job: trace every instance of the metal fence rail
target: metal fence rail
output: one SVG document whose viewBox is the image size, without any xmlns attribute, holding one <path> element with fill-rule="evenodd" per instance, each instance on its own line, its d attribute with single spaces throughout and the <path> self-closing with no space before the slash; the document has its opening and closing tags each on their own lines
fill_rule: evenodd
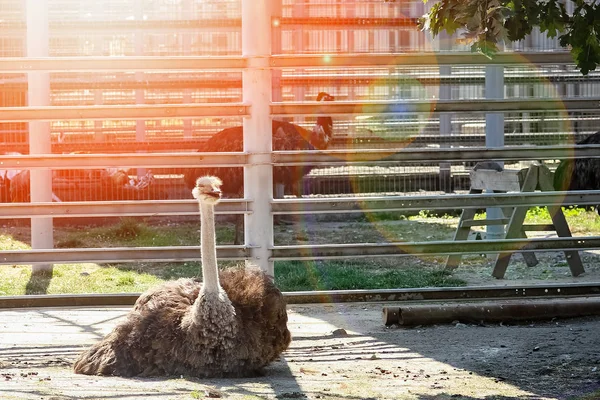
<svg viewBox="0 0 600 400">
<path fill-rule="evenodd" d="M 129 216 L 166 216 L 199 215 L 198 205 L 195 200 L 155 200 L 153 201 L 113 201 L 103 202 L 97 201 L 45 203 L 7 203 L 0 203 L 0 219 L 28 218 L 33 217 L 71 218 L 84 217 Z M 248 200 L 240 199 L 223 199 L 216 207 L 215 214 L 242 214 L 249 213 Z"/>
<path fill-rule="evenodd" d="M 36 71 L 54 72 L 111 71 L 174 71 L 197 70 L 241 70 L 247 66 L 247 59 L 237 56 L 172 56 L 168 57 L 144 56 L 110 57 L 86 56 L 66 56 L 62 57 L 0 57 L 0 73 L 20 73 Z"/>
<path fill-rule="evenodd" d="M 451 161 L 470 161 L 475 162 L 489 160 L 502 160 L 506 161 L 587 158 L 600 158 L 600 145 L 581 145 L 577 146 L 519 146 L 500 148 L 454 148 L 432 149 L 398 149 L 376 150 L 335 150 L 307 152 L 287 151 L 281 151 L 273 152 L 272 159 L 274 165 L 330 165 L 352 163 L 381 163 Z"/>
<path fill-rule="evenodd" d="M 78 168 L 87 169 L 109 167 L 188 167 L 201 165 L 206 166 L 219 166 L 223 167 L 230 166 L 242 166 L 247 163 L 247 154 L 230 152 L 214 153 L 191 153 L 153 153 L 149 154 L 133 153 L 109 154 L 74 154 L 20 155 L 4 155 L 0 156 L 3 168 L 10 169 L 73 169 Z"/>
<path fill-rule="evenodd" d="M 421 242 L 373 243 L 318 245 L 305 245 L 273 246 L 272 251 L 272 260 L 311 260 L 357 258 L 367 258 L 389 256 L 426 256 L 430 255 L 473 254 L 508 252 L 561 251 L 572 250 L 588 250 L 600 247 L 600 237 L 591 237 L 565 238 L 547 238 L 482 240 L 472 241 L 466 240 L 431 242 Z"/>
<path fill-rule="evenodd" d="M 559 192 L 538 192 L 454 195 L 434 196 L 395 196 L 360 198 L 324 198 L 282 199 L 274 200 L 271 205 L 273 215 L 342 213 L 434 210 L 457 210 L 470 208 L 539 206 L 560 204 L 564 206 L 575 205 L 579 206 L 600 204 L 600 191 Z M 0 219 L 39 217 L 68 218 L 118 216 L 153 216 L 198 215 L 198 206 L 195 200 L 158 200 L 154 201 L 108 201 L 53 203 L 0 203 Z M 216 214 L 244 214 L 252 212 L 249 207 L 251 201 L 247 199 L 223 199 L 216 207 Z"/>
<path fill-rule="evenodd" d="M 0 265 L 8 265 L 23 264 L 30 265 L 53 263 L 77 263 L 90 262 L 113 263 L 118 262 L 122 263 L 129 262 L 174 262 L 195 261 L 199 260 L 200 246 L 165 246 L 163 247 L 133 247 L 129 248 L 117 247 L 108 249 L 104 248 L 53 249 L 46 250 L 42 249 L 22 250 L 3 250 L 0 259 Z M 249 249 L 242 246 L 217 246 L 217 256 L 223 260 L 243 260 L 249 258 Z"/>
<path fill-rule="evenodd" d="M 74 120 L 134 119 L 154 120 L 159 119 L 207 116 L 244 116 L 249 115 L 248 105 L 225 103 L 223 104 L 197 104 L 175 105 L 125 105 L 97 106 L 76 106 L 8 107 L 0 108 L 0 122 L 35 121 Z"/>
<path fill-rule="evenodd" d="M 568 297 L 598 295 L 600 291 L 598 282 L 584 283 L 571 283 L 565 284 L 553 284 L 549 283 L 532 285 L 517 285 L 508 287 L 488 286 L 475 286 L 467 287 L 391 289 L 364 290 L 298 291 L 283 293 L 288 304 L 340 303 L 345 302 L 370 302 L 453 301 L 484 299 L 510 299 Z M 111 294 L 44 295 L 8 296 L 0 296 L 0 308 L 51 307 L 118 306 L 129 306 L 134 304 L 141 293 L 115 293 Z"/>
<path fill-rule="evenodd" d="M 482 65 L 573 64 L 573 58 L 569 52 L 558 51 L 554 52 L 527 52 L 501 53 L 492 58 L 467 52 L 433 53 L 364 54 L 298 55 L 276 55 L 266 58 L 269 66 L 275 68 L 287 68 L 318 67 L 327 68 L 368 66 L 368 67 L 457 65 Z M 197 70 L 242 70 L 248 66 L 248 58 L 240 56 L 171 56 L 167 57 L 145 56 L 110 57 L 87 56 L 39 57 L 0 57 L 0 73 L 20 73 L 36 71 L 76 72 L 85 71 L 153 71 L 159 70 L 170 71 Z"/>
<path fill-rule="evenodd" d="M 466 240 L 430 242 L 364 243 L 317 245 L 304 245 L 274 246 L 270 248 L 271 255 L 270 260 L 316 260 L 354 258 L 365 258 L 395 256 L 420 256 L 509 252 L 559 251 L 576 250 L 588 250 L 600 247 L 600 237 L 591 236 L 574 238 L 511 239 L 471 241 Z M 71 263 L 94 262 L 106 263 L 115 262 L 174 262 L 195 261 L 199 259 L 200 246 L 165 246 L 163 247 L 144 247 L 99 249 L 95 248 L 61 249 L 5 250 L 1 252 L 0 265 L 15 265 L 22 264 L 31 265 L 53 263 Z M 241 260 L 249 258 L 251 249 L 243 246 L 227 246 L 217 246 L 217 258 L 224 260 Z"/>
<path fill-rule="evenodd" d="M 496 112 L 519 111 L 578 111 L 597 110 L 600 105 L 600 98 L 575 99 L 569 98 L 559 99 L 497 100 L 481 99 L 474 103 L 468 101 L 442 100 L 419 101 L 353 102 L 348 101 L 323 104 L 316 103 L 312 104 L 308 102 L 298 103 L 272 104 L 271 111 L 274 116 L 309 115 L 324 114 L 333 115 L 370 114 L 374 115 L 411 113 L 450 112 Z"/>
<path fill-rule="evenodd" d="M 600 145 L 580 145 L 578 146 L 518 146 L 507 148 L 469 148 L 413 149 L 359 150 L 299 151 L 276 151 L 271 154 L 271 163 L 276 166 L 295 165 L 330 165 L 337 164 L 402 162 L 471 161 L 500 160 L 508 161 L 552 159 L 600 158 Z M 3 169 L 70 169 L 79 168 L 86 169 L 110 166 L 133 167 L 189 167 L 201 165 L 205 167 L 216 166 L 242 166 L 248 163 L 248 154 L 240 152 L 198 153 L 163 153 L 81 154 L 15 155 L 0 155 Z"/>
</svg>

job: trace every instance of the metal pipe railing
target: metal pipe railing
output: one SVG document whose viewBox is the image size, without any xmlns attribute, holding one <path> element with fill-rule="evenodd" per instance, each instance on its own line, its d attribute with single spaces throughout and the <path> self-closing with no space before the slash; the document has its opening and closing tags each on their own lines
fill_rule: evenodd
<svg viewBox="0 0 600 400">
<path fill-rule="evenodd" d="M 112 167 L 165 167 L 165 168 L 210 166 L 229 167 L 243 167 L 247 162 L 247 154 L 234 152 L 212 153 L 187 152 L 185 153 L 149 153 L 145 154 L 139 153 L 101 154 L 54 154 L 32 155 L 0 155 L 0 166 L 4 169 L 88 169 Z"/>
<path fill-rule="evenodd" d="M 341 101 L 321 103 L 315 102 L 292 102 L 271 104 L 271 111 L 274 116 L 327 115 L 331 116 L 364 114 L 371 115 L 390 115 L 412 113 L 455 112 L 512 112 L 535 111 L 554 111 L 558 112 L 573 111 L 597 111 L 600 104 L 600 97 L 591 97 L 589 98 L 567 98 L 561 99 L 557 98 L 535 99 L 477 99 L 475 103 L 471 100 L 417 100 L 399 101 L 401 100 L 360 102 L 350 101 Z"/>
<path fill-rule="evenodd" d="M 501 253 L 580 250 L 588 250 L 600 247 L 600 236 L 585 237 L 513 239 L 471 241 L 467 240 L 453 241 L 374 243 L 359 243 L 343 244 L 272 246 L 268 249 L 270 254 L 269 262 L 288 260 L 315 260 L 353 258 L 365 258 L 399 256 L 430 256 L 435 255 Z M 103 263 L 114 262 L 179 262 L 200 260 L 200 248 L 196 246 L 163 246 L 165 247 L 97 248 L 16 250 L 5 250 L 0 253 L 0 265 L 29 265 L 53 263 L 70 263 L 93 262 Z M 251 258 L 252 246 L 217 246 L 217 258 L 224 260 L 241 260 Z"/>
<path fill-rule="evenodd" d="M 491 58 L 479 54 L 467 52 L 423 53 L 344 54 L 318 55 L 275 55 L 266 57 L 271 68 L 320 67 L 328 68 L 343 67 L 366 67 L 462 65 L 496 65 L 573 64 L 573 58 L 569 52 L 557 51 L 555 52 L 528 52 L 500 53 Z M 102 57 L 92 56 L 38 57 L 31 58 L 19 57 L 0 57 L 0 73 L 19 73 L 35 71 L 54 71 L 58 72 L 69 71 L 77 72 L 84 71 L 143 71 L 160 70 L 171 71 L 194 70 L 241 70 L 247 67 L 248 59 L 241 56 L 171 56 L 167 57 L 151 56 Z"/>
<path fill-rule="evenodd" d="M 489 58 L 481 54 L 468 52 L 424 52 L 383 54 L 333 54 L 329 55 L 315 54 L 291 54 L 271 56 L 270 65 L 277 68 L 314 67 L 330 68 L 343 67 L 372 67 L 379 66 L 383 67 L 412 66 L 465 65 L 513 65 L 554 64 L 573 64 L 573 57 L 569 52 L 561 51 L 554 52 L 513 52 L 497 53 L 494 57 Z"/>
<path fill-rule="evenodd" d="M 457 112 L 488 112 L 559 111 L 597 111 L 600 98 L 588 98 L 548 99 L 495 100 L 479 99 L 475 102 L 462 100 L 394 101 L 384 101 L 356 102 L 346 101 L 321 103 L 313 102 L 271 104 L 271 116 L 330 115 L 334 116 L 363 114 L 378 115 L 393 115 L 411 113 Z M 238 103 L 201 103 L 203 104 L 161 105 L 121 105 L 14 107 L 0 108 L 0 122 L 116 119 L 143 119 L 152 120 L 174 118 L 211 117 L 241 117 L 250 115 L 251 106 Z"/>
<path fill-rule="evenodd" d="M 373 212 L 402 211 L 431 210 L 454 210 L 493 207 L 529 207 L 549 205 L 593 205 L 600 204 L 600 190 L 591 190 L 589 191 L 565 192 L 527 192 L 483 194 L 461 194 L 457 195 L 447 194 L 443 196 L 436 195 L 424 196 L 395 196 L 372 198 L 336 198 L 280 199 L 272 201 L 272 212 L 276 215 L 299 214 L 311 214 Z"/>
<path fill-rule="evenodd" d="M 472 208 L 501 207 L 529 207 L 559 204 L 563 206 L 576 205 L 580 206 L 600 204 L 600 190 L 570 192 L 532 192 L 485 194 L 464 194 L 454 195 L 408 196 L 333 198 L 280 199 L 271 201 L 272 215 L 345 213 L 429 210 L 456 210 Z M 197 203 L 192 200 L 153 200 L 151 201 L 112 201 L 41 203 L 0 203 L 0 219 L 39 217 L 70 218 L 83 217 L 198 215 Z M 223 199 L 216 207 L 216 214 L 250 214 L 249 199 Z"/>
<path fill-rule="evenodd" d="M 138 105 L 105 105 L 83 106 L 47 106 L 7 107 L 0 108 L 0 122 L 41 121 L 74 120 L 96 120 L 111 119 L 115 120 L 130 119 L 143 119 L 150 120 L 191 117 L 216 117 L 235 116 L 240 117 L 249 115 L 250 106 L 237 103 L 204 103 L 200 104 L 184 104 L 178 105 L 166 104 L 158 105 L 154 104 Z"/>
<path fill-rule="evenodd" d="M 56 249 L 8 250 L 0 251 L 0 265 L 31 265 L 53 263 L 72 263 L 95 262 L 100 263 L 123 262 L 170 262 L 201 261 L 200 246 L 166 246 L 164 247 L 131 247 Z M 222 260 L 243 260 L 248 258 L 250 253 L 249 249 L 243 246 L 217 246 L 217 257 Z"/>
<path fill-rule="evenodd" d="M 341 164 L 434 162 L 439 161 L 473 161 L 496 160 L 513 161 L 557 159 L 600 158 L 600 145 L 577 145 L 575 146 L 521 146 L 498 148 L 486 148 L 482 147 L 466 148 L 418 149 L 398 149 L 376 150 L 364 149 L 354 150 L 300 151 L 274 151 L 271 155 L 261 159 L 260 165 L 271 164 L 275 166 L 298 165 L 332 165 Z M 232 167 L 248 164 L 248 154 L 240 152 L 204 153 L 195 152 L 184 152 L 180 153 L 163 153 L 81 154 L 7 155 L 0 155 L 1 166 L 5 169 L 71 169 L 75 168 L 86 169 L 112 167 L 162 167 L 166 168 L 207 166 Z"/>
<path fill-rule="evenodd" d="M 38 217 L 69 218 L 86 217 L 127 216 L 169 216 L 198 215 L 198 205 L 196 200 L 154 200 L 150 201 L 90 201 L 39 203 L 34 204 L 28 203 L 0 203 L 0 219 L 8 219 Z M 242 199 L 224 199 L 216 206 L 215 213 L 228 215 L 249 213 L 248 200 Z"/>
<path fill-rule="evenodd" d="M 272 259 L 277 261 L 290 260 L 313 260 L 355 258 L 367 258 L 389 256 L 423 256 L 461 254 L 475 254 L 509 252 L 565 251 L 570 250 L 588 250 L 600 247 L 600 237 L 595 236 L 587 237 L 514 239 L 480 240 L 469 240 L 420 242 L 370 243 L 360 243 L 342 244 L 273 246 L 272 251 Z"/>
<path fill-rule="evenodd" d="M 531 160 L 590 158 L 600 158 L 600 145 L 578 145 L 574 146 L 520 146 L 497 148 L 474 147 L 468 148 L 413 149 L 362 150 L 334 150 L 305 152 L 297 151 L 273 151 L 272 161 L 275 166 L 291 165 L 330 165 L 360 163 L 406 163 L 444 161 L 469 161 L 476 162 L 486 160 L 520 161 Z"/>
</svg>

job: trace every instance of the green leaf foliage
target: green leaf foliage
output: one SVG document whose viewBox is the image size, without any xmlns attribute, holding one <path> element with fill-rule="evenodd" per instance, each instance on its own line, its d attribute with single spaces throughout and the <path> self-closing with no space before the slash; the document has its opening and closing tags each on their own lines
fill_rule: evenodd
<svg viewBox="0 0 600 400">
<path fill-rule="evenodd" d="M 418 21 L 420 29 L 431 32 L 435 36 L 444 30 L 451 34 L 460 31 L 466 41 L 472 44 L 472 51 L 481 53 L 491 58 L 498 50 L 497 44 L 505 40 L 514 41 L 522 40 L 531 33 L 534 27 L 538 27 L 542 33 L 546 33 L 550 37 L 558 37 L 560 45 L 570 50 L 577 66 L 584 76 L 595 69 L 600 62 L 600 1 L 574 0 L 574 12 L 569 14 L 561 0 L 441 0 L 434 3 L 429 12 Z"/>
</svg>

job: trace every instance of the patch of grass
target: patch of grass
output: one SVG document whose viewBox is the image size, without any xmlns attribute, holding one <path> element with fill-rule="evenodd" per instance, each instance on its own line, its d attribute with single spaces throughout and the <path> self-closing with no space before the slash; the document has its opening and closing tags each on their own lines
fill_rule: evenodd
<svg viewBox="0 0 600 400">
<path fill-rule="evenodd" d="M 382 212 L 365 212 L 365 220 L 372 221 L 390 221 L 405 220 L 408 218 L 406 214 L 398 212 L 393 212 L 386 211 Z"/>
<path fill-rule="evenodd" d="M 572 232 L 585 233 L 589 235 L 592 235 L 600 233 L 600 216 L 594 210 L 578 207 L 568 206 L 570 207 L 563 207 L 562 210 Z M 528 210 L 525 220 L 525 223 L 530 224 L 547 224 L 552 223 L 547 207 L 533 207 Z M 487 213 L 484 212 L 476 214 L 475 219 L 485 219 Z"/>
<path fill-rule="evenodd" d="M 131 286 L 135 285 L 135 280 L 134 276 L 130 273 L 129 274 L 120 276 L 119 277 L 116 284 L 118 286 Z"/>
<path fill-rule="evenodd" d="M 563 207 L 562 209 L 568 224 L 572 232 L 585 233 L 590 235 L 600 233 L 600 216 L 595 211 L 577 207 Z M 524 223 L 551 223 L 551 217 L 546 207 L 533 207 L 528 212 Z"/>
<path fill-rule="evenodd" d="M 195 277 L 201 276 L 201 262 L 188 261 L 190 262 L 166 263 L 143 263 L 131 265 L 129 264 L 120 266 L 118 268 L 129 269 L 135 272 L 146 272 L 155 275 L 164 280 L 175 280 L 180 278 Z M 218 265 L 220 269 L 231 267 L 238 265 L 241 261 L 219 261 Z"/>
<path fill-rule="evenodd" d="M 384 257 L 312 262 L 292 261 L 275 263 L 276 282 L 283 291 L 403 288 L 446 286 L 460 286 L 466 283 L 439 269 L 444 262 L 444 256 L 426 258 L 408 257 Z M 107 265 L 89 264 L 55 265 L 53 277 L 31 276 L 31 266 L 7 266 L 0 268 L 0 295 L 15 295 L 40 293 L 97 293 L 140 292 L 163 281 L 187 277 L 200 276 L 200 262 L 163 263 L 139 262 Z M 339 223 L 323 223 L 311 221 L 276 228 L 276 245 L 297 244 L 300 237 L 309 243 L 378 243 L 398 241 L 414 241 L 451 240 L 458 218 L 441 217 L 434 218 L 427 212 L 406 219 L 400 213 L 370 213 L 367 221 L 355 221 Z M 115 224 L 100 226 L 59 226 L 55 231 L 55 246 L 65 248 L 107 248 L 125 246 L 147 247 L 168 246 L 195 246 L 199 244 L 199 224 L 195 221 L 182 221 L 131 219 L 124 219 Z M 600 217 L 593 211 L 573 207 L 563 209 L 572 231 L 593 235 L 600 232 Z M 0 249 L 29 249 L 29 228 L 7 226 L 0 238 Z M 233 225 L 229 219 L 217 224 L 217 243 L 231 243 L 233 238 Z M 549 216 L 545 207 L 532 208 L 527 217 L 527 223 L 549 223 Z M 463 265 L 481 265 L 482 259 L 476 255 L 464 257 Z M 220 262 L 222 268 L 239 262 Z"/>
<path fill-rule="evenodd" d="M 600 398 L 600 390 L 594 392 L 579 396 L 569 398 L 569 400 L 599 400 Z"/>
<path fill-rule="evenodd" d="M 142 292 L 164 280 L 154 275 L 143 272 L 137 272 L 119 269 L 112 266 L 103 267 L 96 264 L 88 263 L 84 264 L 71 264 L 67 265 L 61 264 L 55 265 L 52 279 L 42 275 L 31 275 L 31 266 L 22 266 L 2 267 L 0 282 L 0 295 L 46 294 L 79 293 L 107 293 L 130 292 Z"/>
<path fill-rule="evenodd" d="M 0 250 L 23 250 L 31 248 L 29 245 L 9 234 L 0 234 Z"/>
<path fill-rule="evenodd" d="M 62 240 L 57 240 L 55 246 L 55 248 L 84 248 L 85 246 L 82 240 L 81 240 L 77 238 L 70 238 Z"/>
<path fill-rule="evenodd" d="M 452 215 L 445 212 L 440 212 L 433 210 L 420 210 L 416 216 L 415 217 L 415 218 L 420 219 L 432 218 L 445 219 L 450 219 L 455 218 L 461 214 L 456 215 Z"/>
<path fill-rule="evenodd" d="M 276 282 L 279 288 L 284 291 L 329 290 L 374 289 L 397 288 L 410 288 L 440 286 L 463 286 L 467 282 L 453 277 L 450 272 L 442 270 L 433 270 L 429 268 L 398 269 L 390 268 L 381 269 L 371 268 L 368 261 L 352 260 L 337 260 L 328 262 L 298 261 L 275 262 L 275 269 Z"/>
<path fill-rule="evenodd" d="M 117 238 L 125 240 L 129 240 L 137 237 L 143 234 L 143 233 L 147 228 L 145 225 L 141 224 L 136 220 L 132 218 L 123 218 L 116 226 L 112 227 L 112 232 L 110 233 Z"/>
<path fill-rule="evenodd" d="M 94 248 L 127 246 L 144 247 L 175 246 L 190 246 L 199 245 L 199 225 L 195 223 L 187 223 L 156 225 L 151 225 L 139 221 L 125 219 L 114 225 L 85 227 L 79 226 L 65 226 L 55 233 L 55 246 L 65 248 Z M 234 232 L 229 224 L 224 224 L 216 227 L 217 243 L 233 243 Z"/>
<path fill-rule="evenodd" d="M 184 263 L 157 263 L 141 265 L 103 266 L 91 263 L 81 264 L 55 265 L 52 277 L 31 275 L 31 266 L 16 266 L 3 268 L 0 283 L 0 295 L 83 293 L 99 293 L 142 292 L 153 286 L 165 281 L 188 277 L 201 276 L 200 263 L 194 262 Z M 450 272 L 428 268 L 399 269 L 389 268 L 378 268 L 373 262 L 356 260 L 355 261 L 305 262 L 298 261 L 276 262 L 275 267 L 276 284 L 283 291 L 403 288 L 445 286 L 464 286 L 465 282 L 452 276 Z M 221 269 L 233 266 L 236 262 L 220 263 Z"/>
<path fill-rule="evenodd" d="M 419 220 L 428 218 L 445 219 L 451 219 L 460 217 L 460 210 L 447 212 L 448 211 L 421 210 L 417 212 L 413 211 L 399 212 L 401 211 L 392 211 L 370 212 L 365 211 L 363 220 L 372 222 L 377 221 L 401 221 L 410 219 L 412 220 L 416 219 Z"/>
</svg>

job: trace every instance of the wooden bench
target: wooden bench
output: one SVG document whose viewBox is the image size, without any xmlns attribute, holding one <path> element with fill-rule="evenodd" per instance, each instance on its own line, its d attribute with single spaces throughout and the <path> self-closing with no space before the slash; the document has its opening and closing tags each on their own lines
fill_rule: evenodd
<svg viewBox="0 0 600 400">
<path fill-rule="evenodd" d="M 545 166 L 541 164 L 536 164 L 520 170 L 504 170 L 498 164 L 486 162 L 477 164 L 470 173 L 471 183 L 470 194 L 479 194 L 485 191 L 492 191 L 496 193 L 515 192 L 554 191 L 553 182 L 553 173 Z M 529 206 L 517 207 L 502 207 L 503 218 L 495 219 L 475 220 L 476 209 L 463 209 L 453 240 L 467 240 L 472 228 L 476 226 L 506 225 L 504 239 L 528 238 L 526 232 L 531 231 L 555 231 L 559 237 L 572 237 L 571 233 L 560 205 L 548 205 L 547 209 L 552 219 L 553 224 L 541 224 L 523 225 Z M 585 272 L 578 251 L 572 250 L 564 250 L 565 256 L 573 276 L 577 276 Z M 503 279 L 513 252 L 500 252 L 497 256 L 492 276 Z M 449 255 L 446 264 L 446 269 L 456 269 L 460 263 L 462 255 Z M 534 253 L 524 252 L 523 256 L 527 265 L 531 267 L 537 265 L 538 261 Z"/>
</svg>

